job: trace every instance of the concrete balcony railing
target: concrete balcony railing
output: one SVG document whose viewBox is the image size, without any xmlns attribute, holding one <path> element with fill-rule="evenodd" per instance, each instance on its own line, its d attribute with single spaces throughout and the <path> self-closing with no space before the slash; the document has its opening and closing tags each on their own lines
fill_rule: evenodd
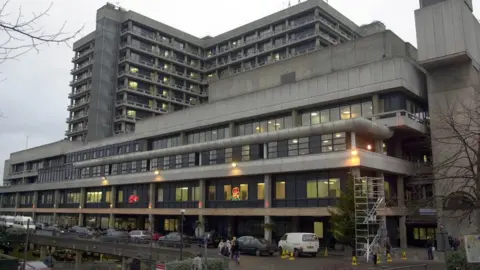
<svg viewBox="0 0 480 270">
<path fill-rule="evenodd" d="M 129 116 L 127 115 L 118 115 L 115 117 L 115 121 L 122 121 L 137 122 L 135 121 L 140 120 L 143 118 Z"/>
<path fill-rule="evenodd" d="M 82 58 L 92 53 L 93 51 L 93 49 L 89 49 L 85 51 L 80 54 L 77 54 L 79 55 L 73 57 L 72 60 L 73 62 L 77 61 Z"/>
<path fill-rule="evenodd" d="M 71 98 L 77 97 L 81 95 L 86 93 L 91 90 L 91 85 L 85 85 L 74 91 L 73 92 L 68 94 L 68 97 Z"/>
<path fill-rule="evenodd" d="M 86 73 L 78 77 L 70 82 L 70 86 L 76 85 L 77 84 L 89 78 L 91 78 L 92 74 L 93 73 L 89 72 L 87 73 Z"/>
<path fill-rule="evenodd" d="M 92 60 L 90 60 L 80 65 L 75 68 L 74 67 L 71 71 L 71 74 L 75 74 L 83 70 L 87 67 L 93 64 L 94 61 Z"/>
<path fill-rule="evenodd" d="M 381 113 L 377 114 L 369 118 L 373 121 L 383 126 L 386 126 L 394 128 L 408 128 L 422 133 L 426 133 L 428 129 L 427 124 L 428 120 L 422 119 L 411 113 L 404 110 L 397 111 Z"/>
<path fill-rule="evenodd" d="M 158 107 L 156 108 L 149 105 L 136 102 L 128 100 L 118 100 L 116 103 L 117 106 L 129 106 L 137 108 L 155 112 L 158 113 L 168 113 L 168 110 L 163 109 Z"/>
<path fill-rule="evenodd" d="M 76 127 L 69 130 L 66 130 L 65 135 L 66 136 L 71 136 L 76 134 L 79 133 L 86 131 L 88 129 L 87 126 L 82 126 L 80 127 Z"/>
<path fill-rule="evenodd" d="M 79 114 L 71 117 L 66 118 L 66 121 L 67 123 L 77 121 L 84 119 L 88 117 L 88 112 L 86 113 Z"/>
<path fill-rule="evenodd" d="M 88 98 L 87 100 L 83 100 L 79 102 L 68 106 L 67 109 L 70 110 L 76 109 L 89 103 L 89 102 Z"/>
<path fill-rule="evenodd" d="M 4 180 L 16 179 L 26 177 L 38 176 L 38 170 L 36 169 L 28 169 L 23 171 L 18 171 L 10 173 L 7 176 Z"/>
</svg>

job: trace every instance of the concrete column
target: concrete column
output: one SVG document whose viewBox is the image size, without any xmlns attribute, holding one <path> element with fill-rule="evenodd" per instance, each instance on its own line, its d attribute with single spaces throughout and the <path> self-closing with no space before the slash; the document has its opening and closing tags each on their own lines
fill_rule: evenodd
<svg viewBox="0 0 480 270">
<path fill-rule="evenodd" d="M 47 250 L 46 246 L 41 246 L 40 249 L 40 260 L 42 260 L 42 262 L 47 255 Z"/>
<path fill-rule="evenodd" d="M 155 208 L 155 196 L 156 188 L 155 183 L 150 183 L 149 186 L 149 208 L 151 209 Z"/>
<path fill-rule="evenodd" d="M 181 132 L 180 134 L 180 138 L 179 140 L 181 145 L 187 145 L 188 143 L 188 138 L 186 134 L 184 133 L 186 132 Z M 185 97 L 184 98 L 185 100 Z"/>
<path fill-rule="evenodd" d="M 373 110 L 373 114 L 377 114 L 383 112 L 383 108 L 380 108 L 380 103 L 378 94 L 374 94 L 372 97 L 372 104 Z"/>
<path fill-rule="evenodd" d="M 110 213 L 109 218 L 108 228 L 110 229 L 114 229 L 115 227 L 115 215 L 112 213 Z"/>
<path fill-rule="evenodd" d="M 236 134 L 235 124 L 234 122 L 231 122 L 230 121 L 229 126 L 230 137 L 234 137 L 238 134 Z"/>
<path fill-rule="evenodd" d="M 383 149 L 383 141 L 381 140 L 375 140 L 375 146 L 374 144 L 375 152 L 377 153 L 384 154 Z"/>
<path fill-rule="evenodd" d="M 3 208 L 4 203 L 4 199 L 5 195 L 4 194 L 0 194 L 0 208 Z"/>
<path fill-rule="evenodd" d="M 354 132 L 350 132 L 350 139 L 351 149 L 356 149 L 356 133 Z"/>
<path fill-rule="evenodd" d="M 112 186 L 111 189 L 110 207 L 111 208 L 116 208 L 117 196 L 117 191 L 116 186 Z"/>
<path fill-rule="evenodd" d="M 155 218 L 153 214 L 149 214 L 148 217 L 149 228 L 148 228 L 150 232 L 151 230 L 152 234 L 155 230 Z"/>
<path fill-rule="evenodd" d="M 206 202 L 206 182 L 204 179 L 200 179 L 199 182 L 200 196 L 199 201 L 198 208 L 205 208 Z M 202 235 L 205 231 L 205 218 L 202 213 L 198 216 L 198 220 L 201 224 L 202 225 L 197 228 L 195 233 L 199 235 L 198 236 Z"/>
<path fill-rule="evenodd" d="M 301 120 L 301 118 L 300 118 L 297 110 L 292 110 L 291 113 L 292 119 L 292 123 L 293 127 L 301 126 L 302 125 Z"/>
<path fill-rule="evenodd" d="M 20 193 L 17 192 L 16 194 L 15 201 L 15 208 L 19 208 L 20 198 Z"/>
<path fill-rule="evenodd" d="M 83 227 L 84 223 L 84 215 L 83 213 L 79 213 L 78 222 L 78 226 Z"/>
<path fill-rule="evenodd" d="M 80 193 L 80 201 L 79 208 L 84 208 L 85 206 L 86 193 L 86 189 L 85 188 L 81 188 Z"/>
<path fill-rule="evenodd" d="M 404 183 L 404 177 L 400 175 L 398 175 L 397 178 L 397 198 L 398 206 L 401 207 L 405 207 L 405 199 L 404 188 L 405 190 Z"/>
<path fill-rule="evenodd" d="M 264 207 L 267 208 L 271 208 L 272 200 L 272 184 L 271 175 L 269 174 L 265 174 L 264 177 Z"/>
<path fill-rule="evenodd" d="M 269 242 L 273 241 L 272 240 L 272 232 L 271 228 L 264 228 L 264 238 Z M 264 224 L 272 224 L 272 221 L 270 216 L 264 216 Z"/>
<path fill-rule="evenodd" d="M 407 241 L 406 222 L 406 216 L 400 216 L 399 219 L 399 228 L 400 242 L 400 246 L 402 249 L 407 248 Z"/>
<path fill-rule="evenodd" d="M 83 259 L 82 256 L 82 252 L 80 251 L 76 251 L 75 254 L 76 254 L 75 261 L 75 270 L 80 269 L 81 269 L 82 259 Z"/>
</svg>

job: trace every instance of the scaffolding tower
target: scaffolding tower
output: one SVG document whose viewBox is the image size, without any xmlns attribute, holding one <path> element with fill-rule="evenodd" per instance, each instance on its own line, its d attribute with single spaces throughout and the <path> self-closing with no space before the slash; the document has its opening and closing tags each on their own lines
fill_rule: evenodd
<svg viewBox="0 0 480 270">
<path fill-rule="evenodd" d="M 356 256 L 359 258 L 363 256 L 368 261 L 372 252 L 374 245 L 378 243 L 383 251 L 387 238 L 385 212 L 385 202 L 384 177 L 360 177 L 354 176 L 354 192 L 355 214 L 355 248 Z"/>
</svg>

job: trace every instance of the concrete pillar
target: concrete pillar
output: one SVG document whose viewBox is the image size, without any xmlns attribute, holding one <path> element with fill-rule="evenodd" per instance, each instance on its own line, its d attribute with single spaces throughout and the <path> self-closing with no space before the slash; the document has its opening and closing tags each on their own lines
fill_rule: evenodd
<svg viewBox="0 0 480 270">
<path fill-rule="evenodd" d="M 379 94 L 374 94 L 372 97 L 372 101 L 373 113 L 374 115 L 379 113 L 383 112 L 383 108 L 380 108 Z"/>
<path fill-rule="evenodd" d="M 86 189 L 85 188 L 81 188 L 80 193 L 80 201 L 79 208 L 84 208 L 85 206 L 86 193 Z"/>
<path fill-rule="evenodd" d="M 292 118 L 292 126 L 295 127 L 300 126 L 302 125 L 301 120 L 301 118 L 299 118 L 299 115 L 297 110 L 292 110 L 291 114 Z"/>
<path fill-rule="evenodd" d="M 200 179 L 199 182 L 200 196 L 198 206 L 198 208 L 205 208 L 206 202 L 206 183 L 205 179 Z M 197 227 L 195 233 L 199 235 L 198 236 L 202 235 L 205 231 L 205 225 L 206 221 L 204 215 L 203 217 L 203 213 L 198 216 L 198 220 L 201 224 Z"/>
<path fill-rule="evenodd" d="M 153 214 L 149 214 L 148 217 L 149 228 L 148 228 L 152 233 L 152 235 L 155 231 L 155 216 Z"/>
<path fill-rule="evenodd" d="M 112 213 L 110 213 L 109 217 L 109 221 L 108 228 L 110 229 L 114 229 L 115 227 L 115 215 Z"/>
<path fill-rule="evenodd" d="M 401 207 L 405 207 L 405 197 L 404 190 L 405 192 L 404 181 L 404 177 L 400 175 L 398 176 L 397 177 L 397 198 L 398 206 Z"/>
<path fill-rule="evenodd" d="M 20 197 L 20 193 L 17 192 L 16 194 L 15 201 L 15 208 L 19 208 Z"/>
<path fill-rule="evenodd" d="M 264 177 L 264 207 L 267 208 L 271 208 L 272 202 L 272 182 L 271 175 L 269 174 L 265 174 Z"/>
<path fill-rule="evenodd" d="M 36 210 L 38 202 L 38 191 L 34 191 L 32 206 L 32 218 L 35 223 L 36 221 Z"/>
<path fill-rule="evenodd" d="M 180 140 L 179 138 L 180 144 L 181 145 L 187 145 L 188 143 L 188 138 L 185 133 L 186 132 L 181 132 L 180 135 Z"/>
<path fill-rule="evenodd" d="M 84 223 L 84 215 L 83 213 L 79 213 L 78 222 L 78 226 L 83 227 Z"/>
<path fill-rule="evenodd" d="M 377 153 L 384 154 L 383 147 L 383 143 L 385 143 L 381 140 L 375 140 L 375 146 L 374 144 L 375 152 Z"/>
<path fill-rule="evenodd" d="M 110 207 L 110 208 L 114 208 L 116 207 L 117 197 L 117 191 L 116 186 L 112 186 L 111 189 Z"/>
<path fill-rule="evenodd" d="M 264 230 L 264 237 L 267 241 L 271 243 L 272 239 L 272 229 L 269 227 L 265 227 Z M 271 224 L 273 223 L 270 216 L 264 216 L 264 224 Z"/>
<path fill-rule="evenodd" d="M 0 208 L 3 208 L 4 203 L 4 199 L 5 195 L 4 194 L 0 194 Z"/>
<path fill-rule="evenodd" d="M 400 246 L 402 249 L 407 248 L 407 241 L 406 222 L 406 216 L 400 216 L 399 219 L 399 228 L 400 242 Z"/>
<path fill-rule="evenodd" d="M 230 137 L 235 137 L 236 135 L 235 123 L 234 122 L 230 122 L 229 125 L 229 129 Z"/>
<path fill-rule="evenodd" d="M 351 132 L 350 135 L 350 143 L 351 149 L 356 149 L 356 134 L 355 132 Z"/>
<path fill-rule="evenodd" d="M 76 251 L 75 254 L 76 254 L 75 261 L 75 270 L 80 269 L 81 269 L 82 259 L 83 259 L 82 256 L 82 252 L 80 251 Z"/>
<path fill-rule="evenodd" d="M 155 183 L 150 183 L 149 186 L 149 206 L 147 206 L 151 209 L 155 208 L 155 197 L 156 187 Z"/>
</svg>

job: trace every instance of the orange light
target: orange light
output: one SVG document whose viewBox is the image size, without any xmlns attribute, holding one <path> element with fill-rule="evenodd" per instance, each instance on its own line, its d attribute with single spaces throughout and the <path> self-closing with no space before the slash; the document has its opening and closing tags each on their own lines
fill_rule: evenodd
<svg viewBox="0 0 480 270">
<path fill-rule="evenodd" d="M 372 147 L 369 143 L 367 146 L 368 151 L 369 150 L 373 149 L 372 148 Z"/>
<path fill-rule="evenodd" d="M 358 155 L 358 153 L 356 149 L 352 149 L 351 154 L 354 156 Z"/>
<path fill-rule="evenodd" d="M 149 203 L 148 208 L 151 209 L 152 207 L 152 203 Z"/>
</svg>

